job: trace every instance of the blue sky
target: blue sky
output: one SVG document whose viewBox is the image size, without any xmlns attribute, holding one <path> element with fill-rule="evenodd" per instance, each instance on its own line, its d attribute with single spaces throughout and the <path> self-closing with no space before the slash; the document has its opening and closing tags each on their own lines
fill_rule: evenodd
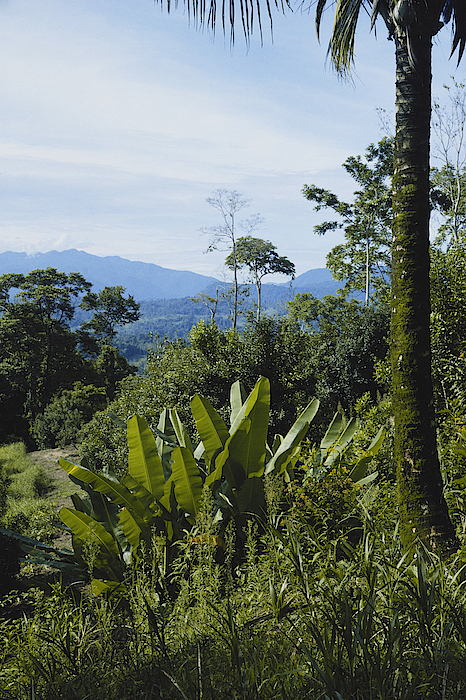
<svg viewBox="0 0 466 700">
<path fill-rule="evenodd" d="M 355 187 L 340 165 L 350 155 L 362 154 L 366 146 L 382 137 L 376 107 L 394 112 L 394 48 L 381 24 L 376 39 L 364 19 L 356 42 L 356 70 L 352 85 L 337 78 L 325 59 L 330 23 L 325 24 L 321 46 L 315 38 L 313 13 L 275 13 L 273 42 L 265 25 L 263 47 L 257 34 L 248 50 L 239 32 L 233 50 L 218 29 L 214 42 L 210 34 L 190 26 L 182 7 L 168 15 L 150 0 L 2 0 L 0 7 L 0 191 L 1 195 L 0 250 L 39 252 L 77 248 L 98 256 L 113 255 L 221 277 L 225 252 L 205 253 L 208 241 L 198 230 L 219 223 L 218 214 L 204 201 L 217 189 L 237 190 L 252 201 L 244 216 L 260 213 L 266 221 L 256 235 L 271 240 L 296 266 L 298 274 L 312 268 L 324 267 L 326 254 L 342 238 L 340 233 L 319 238 L 312 233 L 313 225 L 323 219 L 301 195 L 302 184 L 317 184 L 348 198 Z M 434 52 L 434 93 L 438 95 L 451 74 L 461 81 L 465 68 L 455 71 L 455 63 L 449 60 L 450 28 L 440 33 Z"/>
</svg>

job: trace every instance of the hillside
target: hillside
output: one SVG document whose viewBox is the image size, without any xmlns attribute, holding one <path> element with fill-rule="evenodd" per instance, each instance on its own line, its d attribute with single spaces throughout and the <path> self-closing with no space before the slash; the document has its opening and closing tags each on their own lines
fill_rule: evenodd
<svg viewBox="0 0 466 700">
<path fill-rule="evenodd" d="M 150 263 L 130 261 L 117 256 L 98 257 L 82 251 L 72 249 L 63 252 L 53 251 L 35 254 L 31 256 L 26 253 L 6 252 L 0 254 L 0 274 L 11 273 L 28 273 L 36 269 L 55 268 L 63 273 L 80 272 L 94 287 L 93 291 L 98 291 L 104 287 L 120 285 L 137 300 L 148 299 L 168 299 L 176 297 L 194 296 L 209 286 L 219 282 L 213 277 L 200 275 L 192 272 L 172 270 Z"/>
<path fill-rule="evenodd" d="M 191 299 L 201 292 L 215 298 L 218 288 L 220 299 L 217 310 L 216 321 L 220 327 L 228 327 L 230 323 L 228 303 L 222 297 L 222 292 L 226 292 L 224 283 L 214 278 L 187 271 L 172 270 L 150 263 L 130 261 L 117 256 L 100 257 L 73 249 L 61 252 L 53 251 L 30 256 L 25 253 L 7 252 L 0 254 L 0 274 L 13 273 L 27 273 L 35 269 L 43 269 L 50 266 L 64 272 L 79 272 L 92 283 L 95 292 L 106 286 L 122 285 L 141 304 L 142 318 L 136 323 L 121 329 L 118 340 L 119 347 L 129 360 L 135 361 L 145 355 L 150 336 L 185 336 L 192 326 L 202 318 L 210 321 L 210 313 L 204 304 L 195 302 Z M 286 302 L 299 292 L 309 292 L 318 298 L 335 293 L 341 284 L 334 281 L 327 268 L 310 270 L 298 276 L 292 283 L 285 281 L 280 284 L 262 284 L 262 306 L 265 314 L 285 313 Z M 243 308 L 252 310 L 256 297 L 256 287 L 249 285 L 249 294 Z M 73 326 L 77 326 L 89 316 L 77 308 Z"/>
</svg>

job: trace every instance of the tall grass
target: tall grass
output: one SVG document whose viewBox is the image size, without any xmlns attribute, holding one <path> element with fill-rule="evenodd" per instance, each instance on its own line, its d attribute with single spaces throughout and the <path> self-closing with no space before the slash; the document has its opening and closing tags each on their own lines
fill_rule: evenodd
<svg viewBox="0 0 466 700">
<path fill-rule="evenodd" d="M 419 700 L 427 698 L 450 700 L 466 697 L 466 598 L 464 570 L 456 562 L 442 563 L 420 546 L 407 557 L 400 552 L 396 531 L 379 530 L 367 519 L 360 542 L 354 547 L 337 537 L 329 547 L 325 532 L 317 532 L 303 519 L 300 527 L 275 511 L 266 527 L 248 524 L 244 561 L 234 569 L 236 534 L 231 526 L 220 549 L 211 517 L 211 496 L 206 494 L 195 528 L 189 535 L 170 579 L 166 577 L 162 543 L 156 540 L 128 576 L 125 599 L 104 600 L 83 594 L 80 598 L 56 585 L 51 596 L 35 601 L 34 614 L 2 623 L 0 650 L 0 697 L 7 699 L 75 700 L 152 699 L 181 700 Z"/>
<path fill-rule="evenodd" d="M 0 464 L 6 479 L 3 486 L 6 490 L 5 509 L 1 521 L 3 527 L 43 541 L 50 541 L 53 535 L 53 509 L 42 497 L 50 486 L 47 476 L 41 467 L 33 462 L 28 457 L 24 443 L 19 442 L 0 447 Z"/>
</svg>

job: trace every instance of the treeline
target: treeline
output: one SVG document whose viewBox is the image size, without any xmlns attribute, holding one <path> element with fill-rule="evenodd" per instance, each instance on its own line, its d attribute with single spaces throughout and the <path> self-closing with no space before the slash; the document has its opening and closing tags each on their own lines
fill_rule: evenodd
<svg viewBox="0 0 466 700">
<path fill-rule="evenodd" d="M 118 326 L 138 320 L 140 307 L 131 296 L 125 297 L 123 287 L 106 287 L 97 294 L 91 292 L 92 285 L 79 273 L 66 274 L 53 268 L 32 271 L 28 275 L 8 274 L 0 276 L 0 443 L 6 443 L 20 438 L 30 446 L 41 446 L 57 440 L 64 442 L 75 437 L 77 428 L 114 397 L 119 380 L 136 372 L 114 346 Z M 86 320 L 72 331 L 72 325 L 77 307 L 87 312 Z"/>
</svg>

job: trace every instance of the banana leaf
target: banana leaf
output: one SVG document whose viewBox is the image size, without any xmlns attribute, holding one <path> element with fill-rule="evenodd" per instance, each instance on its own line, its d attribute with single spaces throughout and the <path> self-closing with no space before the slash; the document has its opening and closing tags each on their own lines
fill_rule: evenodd
<svg viewBox="0 0 466 700">
<path fill-rule="evenodd" d="M 191 450 L 185 447 L 177 447 L 172 454 L 172 471 L 175 488 L 174 492 L 179 508 L 190 515 L 193 520 L 197 514 L 202 495 L 203 487 L 202 479 L 197 465 L 195 461 Z"/>
<path fill-rule="evenodd" d="M 59 513 L 62 520 L 79 539 L 86 542 L 95 543 L 97 547 L 94 566 L 94 570 L 97 574 L 97 578 L 107 578 L 116 581 L 120 581 L 123 575 L 122 568 L 122 564 L 120 552 L 116 541 L 106 529 L 85 513 L 62 507 Z"/>
<path fill-rule="evenodd" d="M 238 490 L 249 476 L 261 475 L 264 469 L 266 453 L 266 442 L 270 403 L 270 384 L 267 378 L 261 377 L 238 412 L 230 429 L 230 436 L 227 440 L 221 453 L 216 456 L 213 468 L 205 483 L 213 489 L 220 481 L 223 475 L 226 478 L 231 488 Z"/>
<path fill-rule="evenodd" d="M 245 517 L 253 514 L 263 518 L 266 512 L 266 505 L 264 493 L 264 483 L 262 478 L 258 477 L 249 477 L 244 483 L 242 487 L 236 496 L 236 504 L 239 515 Z"/>
<path fill-rule="evenodd" d="M 352 439 L 358 427 L 358 422 L 353 417 L 340 433 L 335 441 L 330 448 L 329 454 L 325 458 L 324 466 L 329 467 L 333 465 L 335 461 L 341 457 L 346 447 Z"/>
<path fill-rule="evenodd" d="M 125 430 L 127 429 L 127 425 L 125 421 L 122 420 L 119 416 L 114 413 L 110 411 L 108 411 L 108 415 L 115 424 Z"/>
<path fill-rule="evenodd" d="M 169 409 L 169 417 L 175 432 L 179 447 L 184 447 L 190 449 L 191 452 L 193 452 L 192 444 L 188 433 L 185 427 L 180 419 L 176 409 Z"/>
<path fill-rule="evenodd" d="M 59 461 L 60 466 L 72 476 L 77 476 L 75 477 L 89 485 L 96 491 L 106 494 L 109 498 L 120 506 L 128 508 L 137 522 L 141 521 L 143 525 L 152 519 L 153 513 L 147 508 L 124 486 L 118 482 L 90 471 L 82 466 L 76 465 L 62 458 Z"/>
<path fill-rule="evenodd" d="M 126 586 L 121 582 L 110 580 L 96 579 L 94 578 L 91 582 L 91 591 L 96 597 L 103 595 L 109 599 L 117 597 L 123 597 L 126 591 Z"/>
<path fill-rule="evenodd" d="M 158 427 L 156 431 L 156 442 L 157 448 L 162 464 L 165 480 L 166 481 L 170 477 L 171 471 L 171 453 L 177 445 L 175 432 L 169 418 L 169 413 L 167 409 L 163 409 L 160 415 L 159 420 Z"/>
<path fill-rule="evenodd" d="M 241 409 L 247 398 L 247 394 L 245 388 L 238 379 L 231 387 L 230 394 L 230 404 L 231 408 L 230 417 L 230 425 L 232 426 L 234 423 L 237 415 Z"/>
<path fill-rule="evenodd" d="M 132 549 L 132 553 L 134 556 L 140 544 L 141 530 L 129 511 L 124 507 L 119 513 L 120 522 L 124 533 Z"/>
<path fill-rule="evenodd" d="M 156 441 L 152 433 L 146 420 L 142 417 L 136 415 L 131 417 L 128 422 L 127 431 L 129 453 L 128 460 L 128 472 L 138 481 L 157 499 L 162 497 L 164 489 L 165 479 L 161 461 L 157 448 Z"/>
<path fill-rule="evenodd" d="M 223 448 L 230 434 L 228 429 L 223 420 L 207 399 L 196 394 L 191 401 L 191 410 L 196 423 L 197 430 L 202 441 L 203 449 L 207 453 L 207 458 L 210 463 Z M 198 456 L 198 449 L 196 449 L 195 456 Z"/>
<path fill-rule="evenodd" d="M 92 515 L 92 507 L 91 502 L 87 500 L 83 500 L 80 496 L 76 494 L 72 494 L 71 497 L 74 507 L 74 509 L 83 512 L 87 513 L 88 515 Z"/>
<path fill-rule="evenodd" d="M 242 422 L 236 425 L 235 432 L 228 438 L 222 451 L 215 459 L 212 471 L 205 480 L 205 484 L 211 488 L 214 491 L 224 476 L 231 488 L 235 489 L 239 489 L 246 478 L 245 472 L 241 464 L 234 459 L 235 452 L 241 441 L 246 439 L 250 426 L 251 420 L 247 417 L 243 417 Z"/>
<path fill-rule="evenodd" d="M 273 456 L 265 468 L 265 474 L 280 474 L 284 472 L 287 466 L 294 456 L 297 448 L 306 435 L 310 425 L 318 410 L 320 400 L 313 398 L 297 419 L 279 445 L 277 440 L 274 440 L 274 445 L 278 445 L 277 449 Z"/>
<path fill-rule="evenodd" d="M 382 426 L 367 449 L 365 454 L 357 463 L 349 474 L 349 477 L 356 483 L 362 485 L 360 480 L 364 479 L 369 464 L 378 452 L 383 442 L 385 435 L 385 430 Z"/>
<path fill-rule="evenodd" d="M 125 474 L 120 482 L 137 498 L 147 511 L 151 511 L 153 515 L 156 513 L 159 507 L 158 502 L 154 496 L 137 480 L 130 474 Z M 164 484 L 164 491 L 165 489 L 165 482 Z"/>
<path fill-rule="evenodd" d="M 337 440 L 342 428 L 344 422 L 341 414 L 337 412 L 334 416 L 320 444 L 321 450 L 326 450 L 332 447 Z"/>
<path fill-rule="evenodd" d="M 239 430 L 233 433 L 229 448 L 231 469 L 234 465 L 240 465 L 246 477 L 261 476 L 264 470 L 266 454 L 266 447 L 270 407 L 270 383 L 267 377 L 261 377 L 256 384 L 246 402 L 245 417 L 249 418 L 250 424 L 245 435 L 241 435 Z M 241 415 L 241 408 L 237 415 Z"/>
</svg>

